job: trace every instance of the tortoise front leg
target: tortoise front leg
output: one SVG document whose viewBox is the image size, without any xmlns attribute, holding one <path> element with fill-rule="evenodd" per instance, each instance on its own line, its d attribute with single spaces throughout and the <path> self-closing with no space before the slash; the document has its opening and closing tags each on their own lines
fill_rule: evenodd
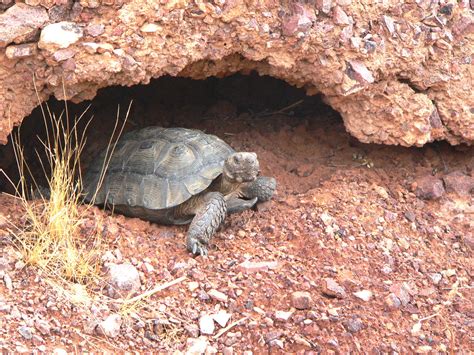
<svg viewBox="0 0 474 355">
<path fill-rule="evenodd" d="M 226 203 L 222 194 L 218 192 L 210 192 L 201 197 L 190 212 L 195 215 L 191 223 L 187 234 L 186 243 L 187 249 L 195 255 L 207 255 L 208 251 L 207 248 L 211 238 L 224 220 L 226 215 Z"/>
<path fill-rule="evenodd" d="M 254 181 L 247 184 L 242 187 L 242 193 L 245 198 L 250 199 L 257 198 L 259 202 L 267 201 L 271 199 L 276 189 L 276 180 L 272 177 L 260 176 Z"/>
<path fill-rule="evenodd" d="M 251 208 L 257 203 L 258 199 L 256 196 L 255 198 L 254 198 L 250 200 L 246 200 L 238 198 L 230 198 L 227 202 L 227 214 L 231 214 L 241 212 L 243 211 Z"/>
</svg>

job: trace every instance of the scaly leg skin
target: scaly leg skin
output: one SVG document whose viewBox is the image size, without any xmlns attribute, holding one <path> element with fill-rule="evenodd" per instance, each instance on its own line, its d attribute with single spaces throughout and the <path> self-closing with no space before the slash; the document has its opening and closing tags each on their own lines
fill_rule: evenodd
<svg viewBox="0 0 474 355">
<path fill-rule="evenodd" d="M 258 202 L 262 202 L 270 200 L 274 193 L 276 189 L 276 180 L 272 177 L 260 176 L 254 181 L 250 183 L 242 189 L 242 192 L 245 197 L 249 199 L 257 198 Z"/>
<path fill-rule="evenodd" d="M 200 255 L 204 256 L 208 254 L 207 248 L 211 238 L 221 224 L 224 220 L 226 215 L 226 203 L 222 194 L 218 192 L 210 192 L 203 196 L 201 201 L 196 207 L 194 211 L 195 215 L 190 225 L 187 235 L 186 243 L 188 251 L 192 252 L 195 255 Z"/>
<path fill-rule="evenodd" d="M 237 198 L 232 198 L 227 201 L 227 214 L 231 214 L 241 212 L 243 211 L 251 208 L 257 203 L 258 199 L 257 197 L 254 198 L 250 200 L 246 200 Z"/>
</svg>

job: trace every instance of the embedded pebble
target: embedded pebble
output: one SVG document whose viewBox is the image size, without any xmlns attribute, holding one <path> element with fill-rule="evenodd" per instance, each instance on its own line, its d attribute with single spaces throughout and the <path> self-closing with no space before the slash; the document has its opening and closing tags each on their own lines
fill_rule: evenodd
<svg viewBox="0 0 474 355">
<path fill-rule="evenodd" d="M 224 311 L 221 311 L 216 314 L 212 315 L 212 317 L 216 323 L 218 323 L 221 327 L 225 327 L 230 319 L 232 315 Z"/>
<path fill-rule="evenodd" d="M 32 329 L 26 326 L 20 326 L 18 329 L 19 333 L 23 336 L 22 337 L 28 340 L 31 340 L 33 336 Z"/>
<path fill-rule="evenodd" d="M 105 320 L 99 323 L 96 329 L 99 334 L 104 335 L 108 337 L 113 338 L 117 337 L 120 333 L 120 328 L 122 323 L 122 319 L 120 315 L 116 314 L 113 314 L 108 316 Z"/>
<path fill-rule="evenodd" d="M 212 289 L 207 292 L 208 294 L 211 298 L 221 302 L 227 302 L 228 300 L 228 296 L 225 294 L 217 290 L 213 289 Z"/>
<path fill-rule="evenodd" d="M 291 299 L 293 307 L 294 307 L 301 310 L 310 308 L 311 306 L 312 301 L 310 293 L 305 291 L 298 291 L 293 293 L 292 294 Z"/>
<path fill-rule="evenodd" d="M 83 29 L 76 24 L 77 23 L 64 21 L 61 22 L 50 24 L 43 28 L 41 32 L 40 39 L 38 43 L 38 47 L 42 49 L 50 50 L 54 50 L 60 48 L 66 48 L 75 43 L 83 36 Z"/>
<path fill-rule="evenodd" d="M 341 298 L 341 299 L 346 297 L 346 292 L 344 288 L 337 283 L 337 281 L 331 278 L 327 278 L 323 280 L 322 285 L 322 293 L 330 297 Z"/>
<path fill-rule="evenodd" d="M 199 327 L 201 334 L 211 335 L 214 333 L 215 329 L 214 320 L 212 316 L 208 315 L 203 315 L 199 320 Z"/>
<path fill-rule="evenodd" d="M 353 293 L 356 297 L 366 302 L 371 300 L 373 296 L 373 293 L 369 290 L 363 290 L 361 291 L 360 291 Z"/>
<path fill-rule="evenodd" d="M 292 317 L 293 313 L 292 311 L 284 312 L 286 311 L 275 311 L 275 319 L 279 321 L 287 321 Z"/>
<path fill-rule="evenodd" d="M 109 296 L 114 298 L 125 297 L 134 293 L 140 289 L 141 283 L 139 273 L 137 269 L 133 265 L 129 264 L 111 264 L 109 267 L 109 281 L 108 292 Z"/>
</svg>

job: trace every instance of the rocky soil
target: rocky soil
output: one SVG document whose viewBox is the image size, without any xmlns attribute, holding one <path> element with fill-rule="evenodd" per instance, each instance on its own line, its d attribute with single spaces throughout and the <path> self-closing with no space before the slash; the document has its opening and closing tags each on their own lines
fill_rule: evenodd
<svg viewBox="0 0 474 355">
<path fill-rule="evenodd" d="M 473 40 L 474 28 L 472 1 L 374 1 L 328 0 L 303 1 L 169 0 L 154 1 L 132 0 L 24 0 L 1 0 L 0 6 L 0 143 L 5 143 L 9 134 L 38 104 L 53 95 L 58 98 L 65 96 L 77 102 L 94 97 L 98 89 L 114 85 L 131 86 L 165 75 L 204 78 L 254 70 L 305 89 L 310 94 L 322 93 L 329 104 L 341 114 L 347 130 L 362 142 L 417 146 L 436 140 L 447 140 L 453 144 L 474 142 Z"/>
<path fill-rule="evenodd" d="M 474 148 L 437 143 L 420 149 L 369 145 L 357 142 L 345 131 L 339 115 L 323 106 L 312 112 L 301 109 L 239 111 L 234 104 L 222 100 L 208 106 L 199 106 L 194 102 L 161 111 L 152 100 L 146 112 L 157 115 L 149 119 L 132 113 L 127 129 L 156 122 L 158 115 L 160 124 L 196 127 L 221 136 L 236 149 L 258 152 L 263 174 L 276 176 L 279 190 L 273 200 L 251 211 L 229 217 L 214 239 L 209 258 L 192 258 L 183 245 L 186 227 L 159 226 L 137 219 L 130 219 L 94 208 L 84 223 L 84 229 L 102 222 L 105 247 L 102 261 L 103 273 L 110 278 L 98 286 L 90 299 L 82 296 L 80 287 L 61 293 L 41 273 L 25 265 L 12 245 L 7 220 L 17 222 L 21 213 L 14 199 L 4 194 L 0 194 L 0 282 L 0 348 L 4 351 L 21 352 L 40 351 L 57 353 L 105 350 L 157 351 L 194 354 L 327 353 L 365 352 L 402 353 L 469 353 L 474 349 L 473 264 L 474 234 Z M 95 128 L 91 132 L 84 157 L 86 161 L 102 146 L 113 122 L 104 118 L 111 108 L 99 101 Z M 140 306 L 125 313 L 113 302 L 125 292 L 140 294 L 161 285 L 168 286 L 147 298 Z"/>
</svg>

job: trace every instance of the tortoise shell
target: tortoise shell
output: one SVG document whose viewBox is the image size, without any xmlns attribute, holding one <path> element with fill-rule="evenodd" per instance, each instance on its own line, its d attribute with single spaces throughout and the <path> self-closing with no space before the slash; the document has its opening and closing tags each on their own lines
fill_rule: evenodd
<svg viewBox="0 0 474 355">
<path fill-rule="evenodd" d="M 105 158 L 108 150 L 103 151 L 91 164 L 83 179 L 84 191 L 87 201 L 93 200 L 94 204 L 121 205 L 131 208 L 136 207 L 151 210 L 160 210 L 174 207 L 205 190 L 222 172 L 224 160 L 235 151 L 217 136 L 206 134 L 199 130 L 180 128 L 147 127 L 130 132 L 124 135 L 117 143 L 100 185 L 101 174 L 107 162 Z M 92 199 L 97 190 L 96 198 Z"/>
</svg>

